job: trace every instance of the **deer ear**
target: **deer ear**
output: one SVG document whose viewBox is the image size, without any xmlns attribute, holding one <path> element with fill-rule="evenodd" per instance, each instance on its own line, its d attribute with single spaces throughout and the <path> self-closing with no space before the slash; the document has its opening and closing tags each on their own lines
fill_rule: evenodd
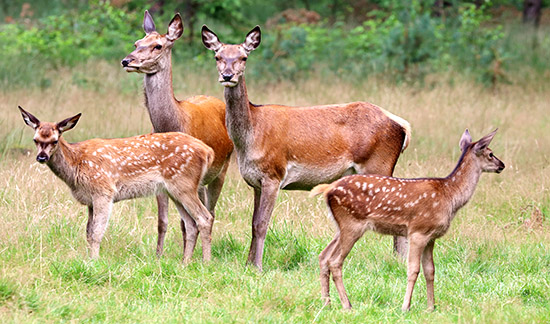
<svg viewBox="0 0 550 324">
<path fill-rule="evenodd" d="M 72 117 L 66 119 L 58 123 L 57 122 L 57 127 L 60 132 L 62 133 L 71 129 L 76 125 L 78 121 L 81 116 L 81 113 L 78 114 Z"/>
<path fill-rule="evenodd" d="M 173 18 L 169 24 L 168 29 L 167 37 L 170 41 L 174 41 L 181 37 L 183 33 L 184 28 L 181 16 L 178 12 Z"/>
<path fill-rule="evenodd" d="M 202 41 L 205 47 L 210 50 L 215 51 L 217 51 L 220 47 L 221 49 L 222 44 L 219 40 L 218 36 L 205 25 L 203 25 L 201 33 L 202 37 Z"/>
<path fill-rule="evenodd" d="M 150 34 L 152 32 L 156 31 L 156 27 L 152 17 L 148 11 L 149 10 L 145 10 L 144 16 L 143 27 L 146 34 Z"/>
<path fill-rule="evenodd" d="M 495 129 L 495 130 L 482 138 L 476 143 L 474 147 L 476 150 L 476 152 L 479 152 L 487 148 L 496 134 L 496 133 L 498 129 Z"/>
<path fill-rule="evenodd" d="M 459 145 L 460 149 L 464 152 L 469 145 L 471 144 L 472 140 L 472 138 L 470 134 L 468 129 L 466 129 L 463 134 L 460 140 Z"/>
<path fill-rule="evenodd" d="M 26 124 L 34 129 L 38 128 L 40 124 L 40 121 L 34 116 L 28 112 L 24 110 L 21 106 L 18 106 L 19 109 Z"/>
<path fill-rule="evenodd" d="M 261 31 L 259 26 L 256 26 L 248 33 L 245 39 L 245 41 L 242 45 L 248 53 L 254 50 L 260 45 L 261 41 Z"/>
</svg>

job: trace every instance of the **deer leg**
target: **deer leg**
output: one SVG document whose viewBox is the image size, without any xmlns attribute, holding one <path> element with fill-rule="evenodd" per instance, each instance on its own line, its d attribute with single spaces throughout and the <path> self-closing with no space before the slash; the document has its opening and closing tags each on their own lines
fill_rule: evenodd
<svg viewBox="0 0 550 324">
<path fill-rule="evenodd" d="M 262 272 L 262 262 L 265 239 L 270 219 L 279 190 L 279 181 L 271 180 L 264 180 L 262 183 L 262 187 L 260 193 L 258 209 L 254 211 L 252 229 L 252 240 L 248 259 L 247 263 L 251 263 L 257 267 Z M 256 198 L 257 192 L 255 189 L 255 205 L 257 205 Z"/>
<path fill-rule="evenodd" d="M 91 245 L 92 224 L 93 222 L 93 205 L 89 205 L 91 206 L 88 206 L 88 218 L 86 230 L 87 240 L 88 244 Z"/>
<path fill-rule="evenodd" d="M 331 273 L 343 307 L 345 309 L 351 309 L 352 306 L 347 295 L 343 282 L 342 271 L 343 262 L 353 247 L 356 242 L 363 234 L 365 230 L 363 227 L 358 224 L 350 223 L 349 225 L 341 228 L 339 237 L 336 248 L 333 251 L 331 259 L 329 263 L 329 268 Z"/>
<path fill-rule="evenodd" d="M 178 199 L 188 213 L 193 219 L 199 232 L 201 238 L 203 254 L 203 261 L 208 263 L 211 259 L 211 235 L 214 219 L 207 209 L 200 200 L 196 192 L 190 192 L 183 195 L 182 199 Z"/>
<path fill-rule="evenodd" d="M 113 203 L 110 198 L 103 197 L 93 198 L 93 206 L 92 208 L 93 212 L 93 216 L 89 227 L 90 232 L 88 242 L 90 246 L 90 256 L 93 260 L 99 257 L 99 252 L 100 244 L 104 235 L 107 226 L 111 211 Z"/>
<path fill-rule="evenodd" d="M 215 208 L 223 187 L 224 182 L 226 173 L 229 165 L 229 159 L 221 171 L 215 179 L 208 185 L 207 194 L 207 200 L 205 205 L 209 211 L 212 216 L 215 217 Z"/>
<path fill-rule="evenodd" d="M 196 223 L 184 207 L 179 201 L 173 201 L 180 215 L 181 219 L 181 223 L 182 231 L 185 231 L 186 234 L 184 238 L 183 253 L 183 260 L 184 264 L 189 263 L 192 257 L 196 244 L 199 231 L 198 231 Z"/>
<path fill-rule="evenodd" d="M 394 252 L 404 260 L 407 256 L 408 242 L 406 237 L 402 236 L 393 236 L 393 242 Z"/>
<path fill-rule="evenodd" d="M 254 188 L 254 207 L 252 220 L 256 219 L 258 214 L 260 210 L 261 190 L 261 189 L 258 188 Z M 255 258 L 256 250 L 252 248 L 256 245 L 256 239 L 253 234 L 251 241 L 251 245 L 247 262 L 247 264 L 251 264 Z M 254 227 L 252 227 L 252 231 L 254 235 Z"/>
<path fill-rule="evenodd" d="M 158 236 L 156 253 L 159 258 L 163 253 L 163 248 L 165 236 L 167 231 L 168 221 L 168 196 L 165 194 L 160 194 L 156 196 L 158 209 Z M 183 231 L 184 241 L 185 243 L 185 234 Z M 184 230 L 184 227 L 181 228 Z"/>
<path fill-rule="evenodd" d="M 328 263 L 329 259 L 337 245 L 337 242 L 339 238 L 339 231 L 333 239 L 321 253 L 319 256 L 320 273 L 321 291 L 322 298 L 325 306 L 330 305 L 330 272 Z"/>
<path fill-rule="evenodd" d="M 402 311 L 408 311 L 410 307 L 413 290 L 417 279 L 420 268 L 420 264 L 421 256 L 428 242 L 427 238 L 420 234 L 409 236 L 408 268 L 407 266 L 407 280 L 408 280 L 406 292 L 402 308 Z"/>
<path fill-rule="evenodd" d="M 427 306 L 430 311 L 434 311 L 434 279 L 435 269 L 433 259 L 433 254 L 434 242 L 432 239 L 428 244 L 424 250 L 422 256 L 422 266 L 424 275 L 426 280 L 427 296 Z"/>
</svg>

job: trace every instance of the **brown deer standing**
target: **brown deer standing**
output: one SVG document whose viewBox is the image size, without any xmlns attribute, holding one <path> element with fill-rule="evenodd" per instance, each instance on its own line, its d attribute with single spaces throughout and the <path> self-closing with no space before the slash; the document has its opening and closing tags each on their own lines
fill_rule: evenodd
<svg viewBox="0 0 550 324">
<path fill-rule="evenodd" d="M 183 132 L 201 140 L 215 151 L 215 158 L 204 179 L 204 184 L 208 185 L 205 198 L 204 188 L 201 187 L 201 198 L 214 218 L 215 207 L 222 189 L 233 146 L 225 128 L 225 104 L 219 99 L 208 96 L 195 96 L 179 102 L 174 96 L 172 82 L 171 52 L 175 41 L 183 34 L 183 26 L 180 14 L 176 14 L 169 24 L 167 33 L 163 35 L 158 33 L 151 15 L 145 10 L 143 26 L 146 33 L 145 37 L 135 42 L 136 49 L 123 59 L 121 63 L 127 72 L 133 72 L 144 73 L 144 89 L 146 106 L 155 132 Z M 159 257 L 163 252 L 163 245 L 168 222 L 168 197 L 160 194 L 157 198 L 158 206 L 158 234 L 157 253 Z M 185 243 L 185 225 L 181 222 L 184 241 Z"/>
<path fill-rule="evenodd" d="M 193 253 L 198 233 L 200 233 L 203 249 L 203 260 L 207 261 L 211 260 L 211 235 L 213 218 L 198 198 L 198 189 L 204 176 L 214 160 L 214 153 L 212 149 L 199 140 L 182 133 L 174 133 L 151 134 L 119 139 L 94 139 L 72 144 L 67 143 L 61 135 L 75 126 L 81 114 L 66 119 L 58 123 L 40 122 L 36 117 L 19 107 L 25 123 L 35 130 L 34 141 L 38 150 L 37 161 L 46 164 L 56 175 L 68 185 L 76 201 L 88 206 L 87 240 L 90 247 L 90 256 L 96 259 L 99 255 L 99 247 L 107 226 L 113 203 L 119 201 L 164 192 L 172 198 L 186 226 L 187 234 L 183 261 L 189 261 Z"/>
<path fill-rule="evenodd" d="M 235 146 L 240 173 L 248 184 L 254 188 L 254 206 L 251 244 L 248 261 L 261 269 L 264 243 L 269 222 L 279 189 L 309 190 L 318 184 L 333 181 L 345 175 L 357 173 L 370 173 L 391 175 L 399 155 L 408 145 L 410 138 L 410 126 L 408 122 L 370 103 L 362 102 L 322 106 L 300 107 L 291 107 L 279 105 L 266 105 L 258 106 L 250 103 L 247 94 L 244 76 L 246 60 L 250 52 L 259 46 L 261 39 L 260 27 L 256 26 L 246 37 L 245 42 L 239 45 L 222 44 L 215 33 L 203 25 L 202 36 L 204 45 L 215 53 L 220 83 L 225 86 L 224 94 L 227 108 L 226 125 L 230 136 Z"/>
<path fill-rule="evenodd" d="M 505 168 L 504 163 L 497 158 L 488 147 L 495 134 L 496 130 L 474 143 L 467 129 L 462 136 L 460 143 L 462 154 L 457 165 L 450 175 L 445 178 L 400 179 L 391 177 L 370 175 L 356 175 L 343 178 L 330 184 L 322 184 L 312 190 L 311 195 L 324 194 L 329 210 L 337 225 L 337 231 L 334 238 L 319 256 L 322 296 L 326 304 L 330 304 L 329 285 L 331 273 L 343 307 L 347 309 L 351 308 L 342 280 L 342 268 L 343 262 L 357 240 L 369 229 L 383 234 L 407 236 L 409 243 L 407 276 L 408 284 L 402 308 L 404 312 L 409 309 L 413 290 L 420 268 L 421 261 L 427 287 L 427 303 L 430 310 L 434 310 L 434 272 L 433 255 L 434 241 L 446 233 L 457 211 L 466 204 L 473 194 L 482 172 L 494 172 L 499 173 Z"/>
</svg>

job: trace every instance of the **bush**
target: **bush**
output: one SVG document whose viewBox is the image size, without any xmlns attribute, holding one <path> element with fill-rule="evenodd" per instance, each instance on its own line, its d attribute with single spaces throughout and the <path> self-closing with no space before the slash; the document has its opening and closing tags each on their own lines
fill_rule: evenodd
<svg viewBox="0 0 550 324">
<path fill-rule="evenodd" d="M 15 86 L 46 86 L 50 83 L 45 77 L 45 71 L 63 66 L 74 66 L 78 64 L 85 64 L 88 59 L 93 57 L 106 59 L 121 58 L 125 56 L 129 48 L 137 38 L 141 36 L 140 17 L 132 13 L 127 13 L 111 6 L 106 2 L 93 2 L 89 10 L 78 12 L 70 12 L 57 16 L 49 16 L 39 19 L 34 25 L 10 24 L 0 26 L 0 49 L 4 54 L 4 58 L 0 62 L 0 78 L 3 89 Z"/>
</svg>

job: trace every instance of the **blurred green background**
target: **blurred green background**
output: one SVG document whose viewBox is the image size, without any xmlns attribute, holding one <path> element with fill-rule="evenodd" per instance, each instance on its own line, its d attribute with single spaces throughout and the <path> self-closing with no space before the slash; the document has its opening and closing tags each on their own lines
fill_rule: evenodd
<svg viewBox="0 0 550 324">
<path fill-rule="evenodd" d="M 212 54 L 203 48 L 200 39 L 200 28 L 204 23 L 215 30 L 223 42 L 242 42 L 245 34 L 257 24 L 263 28 L 262 43 L 258 51 L 261 58 L 251 62 L 253 77 L 272 80 L 307 78 L 311 75 L 329 77 L 335 75 L 340 78 L 361 79 L 374 75 L 392 81 L 424 85 L 425 76 L 431 73 L 459 73 L 491 87 L 500 83 L 519 82 L 545 76 L 550 69 L 549 9 L 550 0 L 455 1 L 451 0 L 402 1 L 394 0 L 311 1 L 235 0 L 147 0 L 79 1 L 59 0 L 13 1 L 1 0 L 0 5 L 0 52 L 0 83 L 3 90 L 21 87 L 48 87 L 52 81 L 48 73 L 63 67 L 83 66 L 90 60 L 105 60 L 116 65 L 131 49 L 133 42 L 144 35 L 141 27 L 144 9 L 149 9 L 155 19 L 158 31 L 163 32 L 175 12 L 181 12 L 186 26 L 183 38 L 174 47 L 175 60 L 202 69 Z M 530 7 L 534 13 L 526 15 L 523 10 Z"/>
</svg>

